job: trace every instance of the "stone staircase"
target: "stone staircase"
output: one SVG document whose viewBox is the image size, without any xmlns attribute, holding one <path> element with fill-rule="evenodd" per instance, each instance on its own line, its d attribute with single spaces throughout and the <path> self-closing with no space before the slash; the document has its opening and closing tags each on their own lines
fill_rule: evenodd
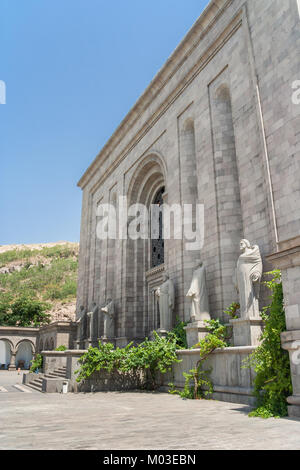
<svg viewBox="0 0 300 470">
<path fill-rule="evenodd" d="M 35 376 L 34 378 L 35 374 L 32 374 L 33 378 L 30 382 L 26 383 L 27 386 L 31 388 L 40 392 L 43 392 L 42 388 L 43 380 L 44 379 L 65 379 L 66 377 L 66 367 L 61 367 L 56 369 L 45 374 L 39 374 L 36 378 Z"/>
</svg>

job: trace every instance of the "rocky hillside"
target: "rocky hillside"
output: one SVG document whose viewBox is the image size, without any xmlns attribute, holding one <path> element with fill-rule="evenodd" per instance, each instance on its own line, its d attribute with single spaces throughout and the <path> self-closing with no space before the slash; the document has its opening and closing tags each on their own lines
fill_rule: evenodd
<svg viewBox="0 0 300 470">
<path fill-rule="evenodd" d="M 75 314 L 77 278 L 79 243 L 59 242 L 57 243 L 52 243 L 33 245 L 0 245 L 0 304 L 10 303 L 25 295 L 42 301 L 48 304 L 48 312 L 51 316 L 51 321 L 64 320 L 75 320 Z"/>
</svg>

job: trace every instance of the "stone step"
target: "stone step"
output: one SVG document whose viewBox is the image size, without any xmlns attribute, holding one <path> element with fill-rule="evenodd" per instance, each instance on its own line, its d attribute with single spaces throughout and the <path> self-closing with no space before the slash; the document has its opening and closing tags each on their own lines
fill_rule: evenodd
<svg viewBox="0 0 300 470">
<path fill-rule="evenodd" d="M 31 381 L 33 383 L 42 384 L 42 378 L 37 378 Z"/>
<path fill-rule="evenodd" d="M 62 373 L 58 373 L 54 371 L 53 372 L 49 372 L 46 374 L 45 375 L 46 378 L 66 378 L 66 375 Z"/>
<path fill-rule="evenodd" d="M 37 385 L 34 380 L 33 382 L 31 382 L 27 384 L 26 385 L 26 386 L 31 388 L 42 393 L 42 385 L 38 383 Z"/>
<path fill-rule="evenodd" d="M 45 377 L 45 378 L 52 379 L 58 379 L 63 380 L 61 379 L 66 379 L 66 377 L 64 376 L 60 376 L 52 374 L 48 373 L 50 374 L 46 374 Z"/>
</svg>

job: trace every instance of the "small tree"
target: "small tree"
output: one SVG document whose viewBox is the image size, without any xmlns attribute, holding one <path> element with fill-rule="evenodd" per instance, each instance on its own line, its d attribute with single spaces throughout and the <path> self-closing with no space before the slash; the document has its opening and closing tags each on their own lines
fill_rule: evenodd
<svg viewBox="0 0 300 470">
<path fill-rule="evenodd" d="M 29 327 L 38 327 L 43 324 L 50 324 L 51 316 L 45 312 L 50 308 L 48 304 L 32 298 L 26 295 L 24 295 L 13 301 L 9 306 L 3 307 L 2 311 L 3 313 L 0 312 L 0 316 L 2 325 L 12 326 Z"/>
</svg>

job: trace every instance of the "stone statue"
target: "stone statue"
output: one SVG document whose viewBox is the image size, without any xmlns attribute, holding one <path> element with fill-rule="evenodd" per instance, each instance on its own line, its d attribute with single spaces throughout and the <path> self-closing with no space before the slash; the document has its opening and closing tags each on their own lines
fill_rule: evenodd
<svg viewBox="0 0 300 470">
<path fill-rule="evenodd" d="M 80 316 L 76 322 L 77 326 L 77 341 L 81 341 L 81 340 L 83 337 L 83 328 L 84 324 L 85 310 L 84 306 L 80 306 Z"/>
<path fill-rule="evenodd" d="M 87 313 L 87 316 L 89 320 L 89 338 L 93 339 L 95 335 L 95 319 L 98 311 L 98 307 L 96 303 L 94 301 L 92 311 Z"/>
<path fill-rule="evenodd" d="M 240 302 L 240 308 L 241 318 L 246 319 L 260 316 L 259 309 L 259 300 L 260 284 L 263 266 L 259 248 L 257 245 L 252 246 L 248 240 L 244 239 L 240 241 L 240 248 L 241 254 L 238 260 L 236 273 Z"/>
<path fill-rule="evenodd" d="M 174 287 L 173 282 L 169 279 L 168 275 L 163 275 L 163 283 L 157 290 L 156 288 L 155 294 L 158 298 L 159 303 L 160 319 L 160 329 L 166 331 L 170 331 L 172 328 L 172 324 L 174 305 L 175 298 Z"/>
<path fill-rule="evenodd" d="M 115 334 L 114 315 L 114 305 L 113 300 L 109 299 L 104 307 L 101 308 L 102 313 L 103 311 L 104 317 L 104 329 L 103 338 L 107 339 L 108 338 L 114 338 Z"/>
<path fill-rule="evenodd" d="M 206 274 L 205 267 L 201 261 L 193 274 L 191 285 L 189 290 L 186 296 L 190 298 L 192 302 L 191 306 L 190 321 L 192 322 L 210 320 L 208 297 L 206 286 Z"/>
</svg>

